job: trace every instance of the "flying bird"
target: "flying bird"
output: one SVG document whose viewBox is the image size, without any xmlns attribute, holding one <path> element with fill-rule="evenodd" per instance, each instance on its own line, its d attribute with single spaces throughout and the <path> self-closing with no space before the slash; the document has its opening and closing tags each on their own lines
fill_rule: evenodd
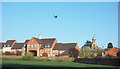
<svg viewBox="0 0 120 69">
<path fill-rule="evenodd" d="M 57 16 L 57 15 L 53 17 L 55 18 L 59 17 Z"/>
</svg>

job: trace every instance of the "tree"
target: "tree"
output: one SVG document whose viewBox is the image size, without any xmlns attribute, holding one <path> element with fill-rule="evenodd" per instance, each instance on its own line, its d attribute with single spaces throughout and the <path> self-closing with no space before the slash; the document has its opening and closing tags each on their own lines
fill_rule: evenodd
<svg viewBox="0 0 120 69">
<path fill-rule="evenodd" d="M 113 44 L 112 43 L 108 43 L 108 48 L 113 48 Z"/>
<path fill-rule="evenodd" d="M 94 52 L 93 54 L 92 52 L 91 57 L 95 57 Z"/>
<path fill-rule="evenodd" d="M 69 52 L 70 56 L 70 57 L 74 57 L 77 58 L 79 53 L 78 49 L 72 48 L 70 48 L 68 52 Z"/>
<path fill-rule="evenodd" d="M 97 55 L 98 56 L 102 56 L 102 52 L 99 51 L 101 50 L 98 50 Z"/>
<path fill-rule="evenodd" d="M 90 50 L 86 48 L 82 48 L 80 53 L 80 57 L 90 57 Z"/>
</svg>

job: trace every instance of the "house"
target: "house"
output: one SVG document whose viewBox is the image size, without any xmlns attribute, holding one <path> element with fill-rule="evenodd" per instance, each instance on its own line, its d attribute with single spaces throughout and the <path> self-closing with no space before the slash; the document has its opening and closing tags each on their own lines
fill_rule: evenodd
<svg viewBox="0 0 120 69">
<path fill-rule="evenodd" d="M 15 40 L 7 40 L 6 43 L 2 43 L 3 50 L 4 54 L 6 52 L 11 52 L 11 49 L 16 42 L 17 44 L 17 41 Z"/>
<path fill-rule="evenodd" d="M 69 51 L 71 50 L 69 49 L 77 49 L 75 50 L 79 52 L 80 50 L 77 43 L 56 43 L 53 49 L 53 56 L 60 56 L 69 57 L 70 55 Z"/>
<path fill-rule="evenodd" d="M 112 48 L 105 52 L 105 56 L 109 55 L 113 56 L 117 56 L 117 53 L 120 52 L 120 49 L 115 47 Z"/>
<path fill-rule="evenodd" d="M 43 39 L 39 38 L 32 37 L 28 43 L 27 44 L 27 52 L 32 52 L 36 55 L 34 56 L 41 56 L 44 54 L 42 53 L 47 53 L 49 58 L 51 55 L 52 57 L 52 50 L 54 46 L 57 42 L 56 38 Z M 39 36 L 40 38 L 40 35 Z"/>
</svg>

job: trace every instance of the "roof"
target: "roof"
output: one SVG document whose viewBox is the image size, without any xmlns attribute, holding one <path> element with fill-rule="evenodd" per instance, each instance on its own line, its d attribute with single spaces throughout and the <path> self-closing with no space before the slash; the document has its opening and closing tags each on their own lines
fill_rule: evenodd
<svg viewBox="0 0 120 69">
<path fill-rule="evenodd" d="M 13 49 L 22 49 L 22 47 L 23 47 L 25 43 L 15 43 L 12 48 Z"/>
<path fill-rule="evenodd" d="M 27 40 L 26 39 L 25 44 L 27 44 L 29 40 Z"/>
<path fill-rule="evenodd" d="M 15 41 L 17 40 L 7 40 L 6 43 L 2 44 L 5 45 L 9 45 L 10 48 L 11 46 L 14 42 Z"/>
<path fill-rule="evenodd" d="M 34 37 L 35 40 L 40 44 L 42 44 L 41 50 L 43 48 L 45 48 L 45 45 L 50 45 L 50 49 L 51 47 L 56 39 L 56 38 L 43 39 L 39 39 Z"/>
<path fill-rule="evenodd" d="M 66 51 L 61 54 L 62 55 L 69 55 L 69 52 L 68 52 L 70 48 L 75 48 L 77 44 L 78 43 L 56 43 L 53 49 L 54 50 L 64 50 Z"/>
</svg>

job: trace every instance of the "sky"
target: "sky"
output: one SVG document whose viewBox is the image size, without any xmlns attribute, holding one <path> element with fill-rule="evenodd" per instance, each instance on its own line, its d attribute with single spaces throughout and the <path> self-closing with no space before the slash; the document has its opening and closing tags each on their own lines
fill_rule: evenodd
<svg viewBox="0 0 120 69">
<path fill-rule="evenodd" d="M 23 42 L 27 39 L 31 39 L 33 37 L 37 37 L 38 39 L 38 35 L 41 34 L 42 38 L 56 38 L 59 44 L 60 43 L 78 43 L 79 47 L 81 48 L 85 43 L 88 40 L 92 41 L 93 36 L 97 37 L 96 38 L 97 45 L 100 47 L 104 46 L 106 48 L 109 42 L 112 42 L 114 47 L 117 47 L 118 45 L 118 3 L 116 2 L 5 2 L 3 3 L 2 4 L 2 41 L 5 42 L 8 40 L 17 40 L 17 42 Z M 54 14 L 58 16 L 58 18 L 54 18 Z"/>
</svg>

